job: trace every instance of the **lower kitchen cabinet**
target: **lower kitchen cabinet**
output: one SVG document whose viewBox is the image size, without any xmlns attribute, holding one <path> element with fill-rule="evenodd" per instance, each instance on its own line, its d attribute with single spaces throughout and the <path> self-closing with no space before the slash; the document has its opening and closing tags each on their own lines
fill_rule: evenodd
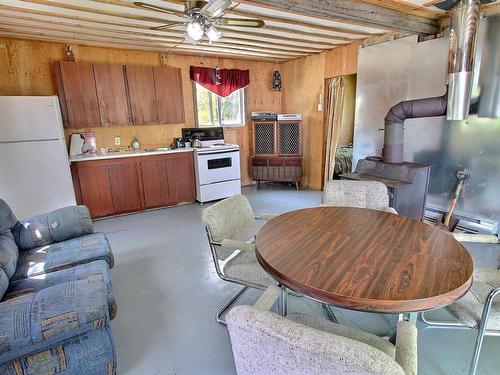
<svg viewBox="0 0 500 375">
<path fill-rule="evenodd" d="M 117 213 L 135 211 L 141 210 L 143 207 L 142 187 L 140 169 L 138 163 L 131 162 L 117 162 L 119 163 L 109 165 L 108 167 L 114 211 Z"/>
<path fill-rule="evenodd" d="M 195 200 L 196 196 L 195 184 L 192 180 L 192 176 L 194 176 L 194 163 L 193 158 L 172 158 L 167 160 L 167 168 L 169 179 L 169 188 L 170 198 L 175 202 L 181 202 Z"/>
<path fill-rule="evenodd" d="M 143 181 L 145 204 L 146 208 L 154 208 L 169 205 L 172 201 L 169 190 L 169 182 L 167 172 L 167 160 L 164 158 L 153 158 L 153 159 L 141 161 L 141 168 Z"/>
<path fill-rule="evenodd" d="M 81 200 L 78 204 L 83 204 L 87 206 L 91 213 L 92 217 L 100 217 L 114 214 L 113 199 L 111 193 L 111 186 L 108 168 L 106 165 L 85 166 L 77 169 L 78 175 L 73 178 L 74 182 L 76 177 L 79 184 L 79 193 L 77 192 L 77 200 Z M 76 170 L 72 167 L 72 171 Z"/>
<path fill-rule="evenodd" d="M 193 156 L 191 152 L 178 153 L 87 161 L 73 162 L 72 166 L 73 182 L 78 203 L 88 207 L 93 218 L 108 216 L 122 213 L 140 211 L 146 209 L 173 205 L 185 202 L 195 202 L 195 184 Z"/>
</svg>

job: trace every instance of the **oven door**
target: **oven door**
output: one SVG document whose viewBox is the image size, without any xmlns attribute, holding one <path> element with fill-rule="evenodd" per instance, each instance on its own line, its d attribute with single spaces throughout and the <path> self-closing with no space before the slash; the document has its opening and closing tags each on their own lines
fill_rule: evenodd
<svg viewBox="0 0 500 375">
<path fill-rule="evenodd" d="M 197 172 L 200 185 L 210 184 L 218 182 L 234 180 L 240 179 L 240 164 L 239 151 L 232 150 L 234 151 L 221 151 L 209 153 L 197 154 Z"/>
</svg>

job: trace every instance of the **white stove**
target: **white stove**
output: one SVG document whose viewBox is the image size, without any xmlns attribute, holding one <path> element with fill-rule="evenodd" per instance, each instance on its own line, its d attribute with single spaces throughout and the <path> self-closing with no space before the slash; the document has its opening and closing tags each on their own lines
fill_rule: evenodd
<svg viewBox="0 0 500 375">
<path fill-rule="evenodd" d="M 201 141 L 202 147 L 195 149 L 194 155 L 196 183 L 196 200 L 202 203 L 225 198 L 237 194 L 241 194 L 240 154 L 238 145 L 232 144 L 226 144 L 224 141 L 223 128 L 195 128 L 193 129 L 183 129 L 183 135 L 184 139 L 190 139 L 193 134 L 198 134 Z"/>
</svg>

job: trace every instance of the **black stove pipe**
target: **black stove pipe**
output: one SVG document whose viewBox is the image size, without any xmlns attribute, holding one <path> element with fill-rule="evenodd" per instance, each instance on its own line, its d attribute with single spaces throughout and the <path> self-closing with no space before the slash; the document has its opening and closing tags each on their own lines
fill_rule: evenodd
<svg viewBox="0 0 500 375">
<path fill-rule="evenodd" d="M 446 114 L 447 104 L 447 95 L 439 97 L 402 101 L 391 108 L 385 118 L 385 130 L 384 137 L 383 158 L 384 162 L 395 164 L 403 163 L 404 143 L 404 123 L 406 119 L 442 116 Z"/>
</svg>

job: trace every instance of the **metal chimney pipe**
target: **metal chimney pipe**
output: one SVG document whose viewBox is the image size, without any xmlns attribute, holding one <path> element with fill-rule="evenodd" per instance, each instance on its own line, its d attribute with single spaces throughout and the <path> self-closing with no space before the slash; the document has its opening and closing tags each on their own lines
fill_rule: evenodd
<svg viewBox="0 0 500 375">
<path fill-rule="evenodd" d="M 403 163 L 404 149 L 404 123 L 406 119 L 428 117 L 443 116 L 446 112 L 446 96 L 439 97 L 402 101 L 391 108 L 385 118 L 384 146 L 383 151 L 383 158 L 384 162 L 396 164 Z"/>
<path fill-rule="evenodd" d="M 469 112 L 473 76 L 474 58 L 479 20 L 481 0 L 462 0 L 461 5 L 452 14 L 450 35 L 448 69 L 448 91 L 447 120 L 463 120 L 467 119 Z"/>
<path fill-rule="evenodd" d="M 479 103 L 479 117 L 500 118 L 500 30 L 500 14 L 488 17 L 487 24 L 485 46 L 485 53 L 481 62 L 480 77 L 481 91 L 481 95 Z"/>
</svg>

